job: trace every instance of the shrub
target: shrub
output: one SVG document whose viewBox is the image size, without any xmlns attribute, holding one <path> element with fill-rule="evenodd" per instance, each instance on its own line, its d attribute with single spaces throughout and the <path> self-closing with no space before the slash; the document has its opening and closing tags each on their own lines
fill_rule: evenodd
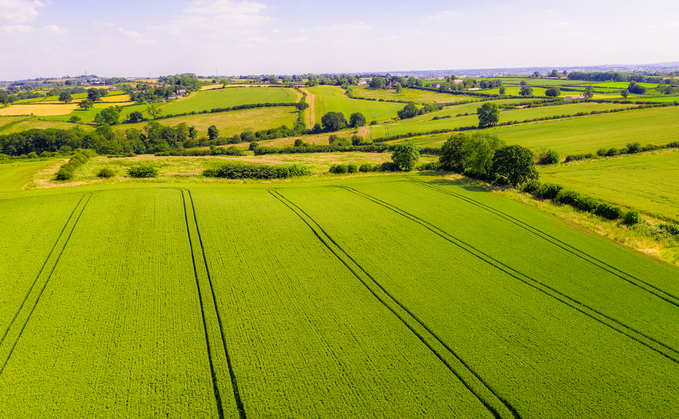
<svg viewBox="0 0 679 419">
<path fill-rule="evenodd" d="M 530 180 L 524 184 L 523 189 L 522 189 L 524 192 L 533 194 L 540 189 L 541 184 L 539 181 L 535 180 Z"/>
<path fill-rule="evenodd" d="M 359 172 L 376 172 L 380 171 L 381 167 L 381 165 L 377 164 L 363 163 L 359 168 Z"/>
<path fill-rule="evenodd" d="M 110 178 L 116 176 L 115 171 L 110 168 L 103 168 L 97 173 L 97 177 L 104 178 Z"/>
<path fill-rule="evenodd" d="M 623 219 L 623 224 L 629 225 L 633 225 L 637 224 L 642 221 L 641 215 L 639 210 L 635 209 L 631 209 L 624 214 Z"/>
<path fill-rule="evenodd" d="M 617 148 L 613 147 L 608 150 L 606 154 L 608 156 L 615 156 L 619 154 L 619 152 Z"/>
<path fill-rule="evenodd" d="M 380 167 L 380 171 L 389 172 L 395 172 L 400 171 L 399 165 L 393 162 L 383 162 Z"/>
<path fill-rule="evenodd" d="M 149 178 L 158 176 L 158 171 L 153 165 L 147 164 L 144 164 L 131 167 L 127 170 L 128 176 L 138 178 Z"/>
<path fill-rule="evenodd" d="M 578 209 L 582 211 L 588 212 L 592 212 L 598 207 L 599 203 L 596 199 L 590 196 L 586 195 L 580 195 L 577 199 L 574 206 Z"/>
<path fill-rule="evenodd" d="M 346 165 L 340 164 L 335 164 L 337 165 L 332 165 L 329 170 L 330 173 L 339 174 L 343 174 L 348 172 L 348 168 Z"/>
<path fill-rule="evenodd" d="M 544 199 L 555 199 L 559 193 L 563 188 L 562 186 L 555 184 L 544 183 L 546 184 L 542 184 L 537 192 L 537 197 Z"/>
<path fill-rule="evenodd" d="M 662 230 L 674 236 L 679 236 L 679 226 L 675 224 L 671 223 L 662 223 L 657 227 Z"/>
<path fill-rule="evenodd" d="M 60 181 L 70 180 L 73 176 L 73 172 L 67 168 L 61 167 L 57 172 L 55 176 L 55 180 Z"/>
<path fill-rule="evenodd" d="M 561 204 L 568 205 L 575 207 L 577 202 L 580 198 L 580 194 L 574 191 L 562 189 L 556 196 L 555 201 Z"/>
<path fill-rule="evenodd" d="M 438 162 L 427 162 L 429 163 L 424 163 L 419 166 L 418 169 L 419 170 L 421 171 L 430 170 L 434 171 L 439 169 L 439 165 Z"/>
<path fill-rule="evenodd" d="M 638 142 L 634 142 L 636 143 L 628 143 L 627 146 L 627 153 L 630 154 L 635 154 L 641 152 L 642 150 L 641 144 Z"/>
<path fill-rule="evenodd" d="M 607 154 L 607 150 L 604 148 L 602 148 L 598 150 L 597 153 L 598 156 L 606 156 Z"/>
<path fill-rule="evenodd" d="M 302 166 L 293 165 L 287 166 L 280 165 L 278 166 L 270 166 L 258 164 L 228 163 L 216 168 L 211 168 L 204 171 L 202 176 L 211 177 L 215 177 L 231 179 L 266 179 L 287 178 L 293 176 L 309 175 L 309 170 Z"/>
<path fill-rule="evenodd" d="M 38 158 L 39 157 L 36 152 L 30 152 L 27 157 L 30 159 Z"/>
<path fill-rule="evenodd" d="M 546 165 L 555 164 L 559 163 L 560 158 L 559 153 L 553 150 L 547 150 L 540 153 L 540 154 L 538 158 L 538 164 L 542 165 Z"/>
<path fill-rule="evenodd" d="M 623 214 L 620 208 L 610 204 L 606 203 L 599 203 L 599 204 L 594 211 L 594 214 L 607 219 L 612 220 L 616 220 L 620 218 Z"/>
<path fill-rule="evenodd" d="M 347 172 L 350 173 L 357 173 L 358 171 L 358 166 L 355 164 L 348 164 L 347 167 Z"/>
</svg>

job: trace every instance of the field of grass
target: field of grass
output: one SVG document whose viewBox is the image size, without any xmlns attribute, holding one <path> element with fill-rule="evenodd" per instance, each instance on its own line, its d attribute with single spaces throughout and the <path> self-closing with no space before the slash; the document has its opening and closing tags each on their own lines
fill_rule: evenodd
<svg viewBox="0 0 679 419">
<path fill-rule="evenodd" d="M 336 86 L 318 86 L 307 88 L 315 96 L 315 122 L 320 123 L 323 115 L 329 112 L 339 112 L 343 113 L 348 122 L 351 113 L 359 112 L 363 114 L 368 122 L 373 120 L 382 121 L 388 119 L 397 117 L 397 111 L 402 109 L 406 105 L 399 103 L 377 102 L 353 99 L 344 96 L 344 90 Z"/>
<path fill-rule="evenodd" d="M 364 86 L 353 86 L 354 96 L 363 98 L 406 101 L 410 101 L 420 105 L 424 103 L 448 103 L 472 100 L 479 100 L 477 97 L 433 92 L 424 90 L 404 88 L 401 93 L 397 93 L 394 89 L 387 90 L 379 89 L 374 89 Z"/>
<path fill-rule="evenodd" d="M 505 94 L 508 95 L 519 96 L 520 86 L 509 85 L 505 85 Z M 491 95 L 499 95 L 499 88 L 494 88 L 492 89 L 487 89 L 475 91 L 475 93 Z M 547 89 L 538 87 L 533 87 L 533 96 L 540 97 L 545 97 L 545 93 Z"/>
<path fill-rule="evenodd" d="M 54 128 L 67 130 L 75 127 L 77 125 L 60 120 L 42 120 L 50 117 L 43 117 L 39 119 L 36 117 L 30 117 L 28 118 L 21 118 L 16 123 L 10 124 L 0 128 L 0 135 L 2 135 L 20 132 L 32 129 L 43 129 Z M 85 130 L 94 130 L 94 127 L 89 125 L 78 125 Z"/>
<path fill-rule="evenodd" d="M 372 132 L 372 138 L 378 138 L 409 133 L 426 132 L 441 129 L 450 129 L 461 127 L 478 126 L 478 116 L 473 115 L 434 120 L 434 116 L 456 115 L 462 113 L 475 113 L 480 104 L 466 104 L 448 108 L 442 111 L 420 116 L 410 119 L 388 124 L 374 126 Z M 501 111 L 499 123 L 530 120 L 539 118 L 566 115 L 574 115 L 581 112 L 603 111 L 630 107 L 626 105 L 610 103 L 574 103 L 562 105 L 515 109 Z"/>
<path fill-rule="evenodd" d="M 596 82 L 591 82 L 576 80 L 560 79 L 538 78 L 532 78 L 528 77 L 522 78 L 516 78 L 509 77 L 505 78 L 500 78 L 504 85 L 519 85 L 523 81 L 532 86 L 573 86 L 593 84 Z"/>
<path fill-rule="evenodd" d="M 649 152 L 636 155 L 628 155 L 556 166 L 547 166 L 539 168 L 541 181 L 560 184 L 568 188 L 625 207 L 637 208 L 648 214 L 663 218 L 668 218 L 679 222 L 679 186 L 676 181 L 679 177 L 679 153 L 672 149 L 659 152 Z"/>
<path fill-rule="evenodd" d="M 605 82 L 603 83 L 597 83 L 592 85 L 595 89 L 598 88 L 623 89 L 627 89 L 630 83 L 631 82 Z M 649 83 L 636 83 L 648 89 L 652 89 L 656 88 L 659 84 Z"/>
<path fill-rule="evenodd" d="M 297 102 L 297 96 L 294 90 L 287 88 L 227 88 L 206 91 L 202 91 L 189 97 L 172 101 L 163 106 L 162 109 L 164 114 L 176 114 L 192 112 L 196 112 L 218 108 L 223 108 L 241 105 L 263 103 L 292 103 Z"/>
<path fill-rule="evenodd" d="M 200 136 L 207 136 L 207 130 L 209 126 L 214 125 L 218 128 L 220 137 L 229 137 L 235 134 L 239 134 L 244 131 L 255 131 L 263 129 L 277 128 L 283 125 L 293 128 L 297 115 L 296 107 L 271 107 L 269 108 L 259 108 L 225 112 L 191 115 L 158 120 L 159 124 L 173 127 L 184 122 L 191 126 L 195 126 Z M 144 124 L 122 124 L 113 126 L 114 131 L 124 131 L 129 128 L 142 128 Z"/>
<path fill-rule="evenodd" d="M 430 176 L 358 175 L 313 177 L 290 182 L 244 182 L 207 180 L 202 183 L 181 183 L 181 176 L 129 183 L 105 182 L 88 185 L 21 191 L 12 186 L 0 199 L 0 252 L 4 259 L 0 272 L 0 416 L 11 417 L 321 417 L 433 417 L 584 417 L 658 417 L 679 408 L 673 393 L 679 382 L 679 270 L 560 222 L 534 208 L 493 193 Z M 145 159 L 198 166 L 228 159 L 139 157 L 131 159 L 93 158 L 79 170 L 91 173 L 104 165 L 119 165 L 117 170 Z M 1 184 L 21 184 L 21 172 L 11 173 L 0 165 Z M 277 161 L 330 158 L 322 156 L 263 156 Z"/>
</svg>

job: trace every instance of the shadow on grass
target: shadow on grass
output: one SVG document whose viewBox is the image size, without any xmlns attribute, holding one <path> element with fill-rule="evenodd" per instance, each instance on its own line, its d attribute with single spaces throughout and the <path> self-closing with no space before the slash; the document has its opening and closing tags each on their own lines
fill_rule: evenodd
<svg viewBox="0 0 679 419">
<path fill-rule="evenodd" d="M 490 185 L 482 181 L 461 176 L 455 178 L 441 179 L 441 176 L 448 174 L 447 172 L 427 171 L 419 172 L 417 177 L 428 177 L 437 178 L 432 180 L 426 179 L 421 179 L 425 182 L 432 185 L 441 186 L 456 186 L 471 192 L 490 192 L 504 190 L 509 187 L 503 186 L 496 186 Z"/>
</svg>

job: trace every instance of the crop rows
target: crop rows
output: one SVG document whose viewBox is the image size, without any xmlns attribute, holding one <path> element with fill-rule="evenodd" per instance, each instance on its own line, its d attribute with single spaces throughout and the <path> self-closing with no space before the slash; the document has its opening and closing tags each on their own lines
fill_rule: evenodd
<svg viewBox="0 0 679 419">
<path fill-rule="evenodd" d="M 523 417 L 546 415 L 551 417 L 596 416 L 657 416 L 676 407 L 667 396 L 678 377 L 679 368 L 676 362 L 585 313 L 530 284 L 519 280 L 508 267 L 496 266 L 432 231 L 424 225 L 352 192 L 351 191 L 288 189 L 281 194 L 296 204 L 366 271 L 378 279 L 390 293 L 427 325 Z M 445 228 L 458 235 L 464 232 L 476 248 L 489 248 L 494 236 L 493 226 L 477 209 L 464 218 L 457 214 L 459 204 L 444 194 L 431 193 L 425 201 L 416 199 L 418 186 L 409 184 L 373 185 L 366 183 L 360 189 L 400 198 L 397 203 L 435 213 L 437 223 L 444 219 L 449 222 Z M 588 291 L 607 292 L 613 299 L 633 297 L 636 287 L 623 288 L 627 283 L 619 278 L 607 281 L 606 273 L 590 272 L 584 263 L 568 266 L 574 273 L 590 280 L 589 284 L 578 283 Z M 636 293 L 641 300 L 634 309 L 643 309 L 643 304 L 658 305 L 669 318 L 658 319 L 662 325 L 646 325 L 648 319 L 634 321 L 628 312 L 624 319 L 645 333 L 661 337 L 670 342 L 677 325 L 672 306 L 662 307 L 662 301 L 651 295 L 644 300 L 645 290 Z M 534 256 L 544 255 L 557 263 L 564 253 L 534 239 L 525 243 L 520 237 L 514 237 L 512 242 L 534 248 L 529 254 L 520 249 L 505 249 L 513 267 L 522 256 L 540 265 Z M 650 307 L 645 307 L 644 316 L 654 316 Z M 612 303 L 604 308 L 612 311 L 617 305 Z M 508 238 L 499 233 L 498 243 Z M 612 293 L 621 283 L 623 290 Z M 458 224 L 453 231 L 450 219 Z M 602 284 L 593 282 L 603 276 Z"/>
</svg>

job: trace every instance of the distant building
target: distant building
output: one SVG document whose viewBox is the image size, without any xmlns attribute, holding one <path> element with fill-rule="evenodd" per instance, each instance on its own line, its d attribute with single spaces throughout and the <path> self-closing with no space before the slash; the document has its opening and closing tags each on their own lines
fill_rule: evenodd
<svg viewBox="0 0 679 419">
<path fill-rule="evenodd" d="M 358 82 L 358 86 L 368 85 L 370 83 L 366 80 L 361 80 Z"/>
<path fill-rule="evenodd" d="M 433 83 L 429 85 L 430 87 L 438 89 L 441 86 L 440 83 Z"/>
</svg>

